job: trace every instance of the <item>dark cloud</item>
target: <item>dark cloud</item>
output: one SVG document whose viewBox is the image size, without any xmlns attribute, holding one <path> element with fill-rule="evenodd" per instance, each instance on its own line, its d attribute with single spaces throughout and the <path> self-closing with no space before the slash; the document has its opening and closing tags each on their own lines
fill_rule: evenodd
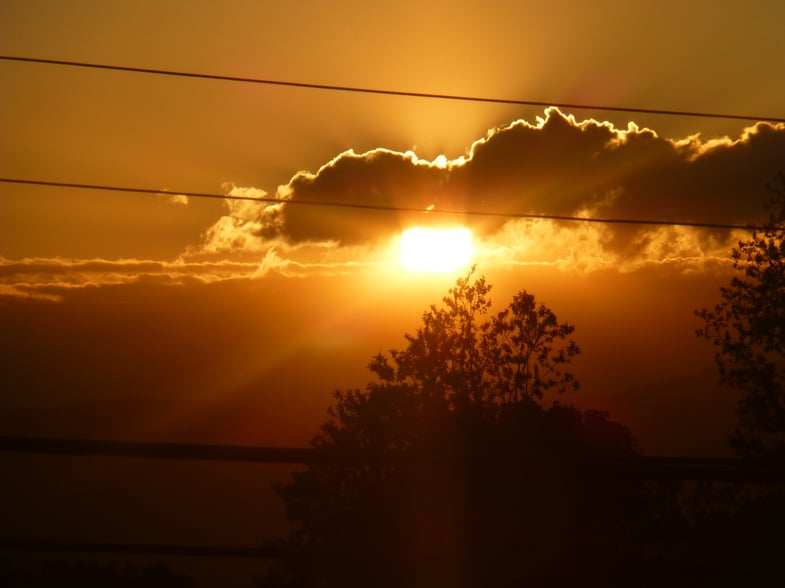
<svg viewBox="0 0 785 588">
<path fill-rule="evenodd" d="M 360 204 L 385 207 L 424 208 L 431 206 L 448 207 L 449 195 L 446 184 L 449 175 L 447 170 L 420 160 L 412 153 L 401 153 L 380 149 L 359 155 L 350 151 L 339 156 L 319 170 L 317 174 L 297 174 L 287 186 L 293 202 L 329 202 L 352 205 Z M 285 212 L 284 233 L 293 241 L 337 241 L 343 244 L 364 243 L 400 230 L 401 226 L 416 215 L 374 211 L 301 205 L 287 205 Z"/>
<path fill-rule="evenodd" d="M 344 153 L 321 168 L 316 174 L 300 173 L 279 191 L 294 202 L 325 201 L 349 204 L 479 211 L 519 214 L 586 215 L 623 218 L 720 223 L 745 223 L 761 221 L 767 192 L 764 185 L 785 167 L 785 126 L 757 123 L 738 139 L 702 142 L 698 136 L 676 141 L 657 136 L 655 132 L 630 125 L 625 131 L 597 121 L 579 122 L 551 108 L 536 125 L 518 121 L 475 142 L 464 157 L 451 162 L 419 160 L 413 153 L 400 153 L 381 149 L 362 154 Z M 346 244 L 358 244 L 385 237 L 408 224 L 454 221 L 437 215 L 386 212 L 289 204 L 284 210 L 283 234 L 292 242 L 328 240 Z M 483 235 L 497 231 L 506 220 L 502 218 L 468 217 L 461 220 Z"/>
</svg>

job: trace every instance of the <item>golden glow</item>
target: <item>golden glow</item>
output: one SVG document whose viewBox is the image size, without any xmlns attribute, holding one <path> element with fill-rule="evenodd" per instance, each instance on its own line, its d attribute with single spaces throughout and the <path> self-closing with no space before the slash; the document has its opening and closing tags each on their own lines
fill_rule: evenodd
<svg viewBox="0 0 785 588">
<path fill-rule="evenodd" d="M 443 229 L 414 228 L 403 231 L 401 242 L 401 260 L 404 265 L 411 270 L 421 272 L 449 272 L 459 269 L 468 263 L 473 253 L 471 232 L 467 228 Z"/>
</svg>

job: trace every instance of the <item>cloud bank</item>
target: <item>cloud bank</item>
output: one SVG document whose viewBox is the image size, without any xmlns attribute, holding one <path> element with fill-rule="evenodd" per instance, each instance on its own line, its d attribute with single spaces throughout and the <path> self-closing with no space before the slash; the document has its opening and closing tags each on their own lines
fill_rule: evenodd
<svg viewBox="0 0 785 588">
<path fill-rule="evenodd" d="M 225 211 L 178 260 L 100 259 L 0 259 L 0 296 L 60 299 L 67 289 L 144 281 L 165 284 L 202 283 L 257 278 L 273 271 L 283 276 L 346 273 L 360 266 L 396 263 L 395 240 L 401 230 L 412 226 L 457 225 L 471 228 L 475 237 L 475 261 L 483 268 L 493 265 L 545 265 L 583 272 L 607 269 L 630 271 L 646 266 L 666 266 L 679 272 L 701 271 L 718 265 L 727 268 L 729 250 L 748 232 L 696 229 L 679 226 L 626 225 L 512 218 L 503 215 L 546 215 L 731 224 L 759 223 L 766 218 L 763 204 L 770 196 L 765 184 L 785 168 L 785 124 L 756 123 L 735 139 L 704 141 L 696 135 L 678 141 L 660 137 L 653 131 L 630 124 L 626 130 L 593 120 L 579 121 L 551 107 L 534 124 L 521 120 L 490 131 L 455 158 L 420 159 L 415 153 L 379 148 L 364 153 L 342 152 L 313 173 L 302 171 L 272 191 L 276 201 L 225 200 Z M 225 185 L 227 194 L 244 197 L 269 197 L 262 188 Z M 187 198 L 163 193 L 173 204 L 187 204 Z M 467 211 L 481 213 L 476 215 L 441 214 L 445 211 Z"/>
<path fill-rule="evenodd" d="M 356 247 L 381 241 L 409 226 L 450 224 L 470 227 L 479 238 L 498 242 L 504 235 L 507 248 L 533 225 L 494 214 L 570 215 L 592 217 L 734 224 L 756 223 L 764 219 L 763 202 L 769 197 L 764 184 L 785 168 L 785 125 L 754 124 L 737 139 L 702 141 L 698 135 L 675 141 L 630 124 L 627 129 L 618 129 L 609 123 L 575 119 L 552 107 L 534 124 L 520 120 L 494 130 L 472 144 L 461 157 L 450 160 L 441 156 L 432 161 L 420 159 L 415 153 L 378 149 L 364 153 L 344 152 L 322 166 L 316 173 L 300 172 L 275 191 L 282 204 L 228 204 L 228 213 L 206 233 L 204 242 L 194 252 L 262 251 L 270 243 L 294 249 L 309 244 Z M 703 254 L 733 243 L 734 235 L 643 226 L 605 225 L 592 238 L 613 260 Z M 462 210 L 480 212 L 474 216 L 437 213 Z M 561 224 L 548 223 L 551 232 L 561 230 Z M 391 208 L 399 210 L 367 210 L 363 206 Z M 569 225 L 576 231 L 586 233 L 576 222 Z M 313 203 L 332 203 L 340 206 L 309 205 Z M 415 212 L 431 208 L 431 213 Z"/>
<path fill-rule="evenodd" d="M 269 253 L 261 262 L 213 261 L 188 262 L 181 259 L 173 262 L 135 259 L 117 260 L 94 259 L 88 260 L 53 258 L 31 258 L 20 260 L 10 260 L 0 257 L 0 297 L 5 296 L 40 299 L 59 300 L 65 290 L 96 286 L 129 284 L 143 282 L 174 285 L 181 285 L 185 283 L 210 283 L 234 279 L 253 278 L 274 269 L 284 271 L 288 263 Z"/>
</svg>

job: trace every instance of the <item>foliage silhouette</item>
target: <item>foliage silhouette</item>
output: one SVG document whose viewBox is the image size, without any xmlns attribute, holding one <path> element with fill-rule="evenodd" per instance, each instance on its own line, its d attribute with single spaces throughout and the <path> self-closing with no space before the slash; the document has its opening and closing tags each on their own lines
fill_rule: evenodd
<svg viewBox="0 0 785 588">
<path fill-rule="evenodd" d="M 373 357 L 368 367 L 375 377 L 364 390 L 336 391 L 327 422 L 311 443 L 318 448 L 361 452 L 371 459 L 357 465 L 319 464 L 294 474 L 291 483 L 276 487 L 286 504 L 288 517 L 299 525 L 283 545 L 291 554 L 258 583 L 262 586 L 486 586 L 531 583 L 538 586 L 561 586 L 587 580 L 609 584 L 625 570 L 622 562 L 643 558 L 639 536 L 651 535 L 666 517 L 652 517 L 652 512 L 664 513 L 652 498 L 641 511 L 639 484 L 591 466 L 590 458 L 634 456 L 639 451 L 629 430 L 598 411 L 583 412 L 556 402 L 544 408 L 546 394 L 578 389 L 578 382 L 566 368 L 580 349 L 571 339 L 574 327 L 558 322 L 553 312 L 524 290 L 502 311 L 490 317 L 489 285 L 472 272 L 457 281 L 440 306 L 431 306 L 415 334 L 405 335 L 406 347 Z"/>
<path fill-rule="evenodd" d="M 738 427 L 730 439 L 732 447 L 741 454 L 747 456 L 785 456 L 785 174 L 781 173 L 770 187 L 773 196 L 768 204 L 769 218 L 762 231 L 755 231 L 749 239 L 742 241 L 732 251 L 734 267 L 741 275 L 732 277 L 729 285 L 721 288 L 721 301 L 712 310 L 704 309 L 695 312 L 705 323 L 697 332 L 697 336 L 710 340 L 718 349 L 715 356 L 721 383 L 744 393 L 737 406 Z"/>
<path fill-rule="evenodd" d="M 749 239 L 740 241 L 731 253 L 736 274 L 721 291 L 721 300 L 714 308 L 695 311 L 704 324 L 695 333 L 716 345 L 715 359 L 721 384 L 740 391 L 742 395 L 737 405 L 738 425 L 730 439 L 731 447 L 743 457 L 785 458 L 785 174 L 781 173 L 769 187 L 773 196 L 767 205 L 769 217 L 761 231 L 754 231 Z M 785 492 L 781 489 L 706 488 L 706 496 L 716 499 L 719 495 L 726 504 L 703 513 L 685 536 L 693 578 L 692 585 L 708 587 L 707 577 L 713 586 L 734 586 L 745 585 L 771 587 L 782 585 L 781 561 L 785 555 L 785 539 L 781 533 L 785 521 Z"/>
<path fill-rule="evenodd" d="M 486 320 L 491 304 L 488 294 L 491 288 L 482 277 L 472 280 L 475 267 L 465 277 L 459 279 L 443 300 L 443 308 L 432 305 L 422 318 L 423 324 L 414 335 L 404 335 L 408 345 L 404 350 L 392 350 L 389 357 L 379 353 L 368 366 L 383 384 L 408 386 L 425 398 L 441 398 L 453 406 L 484 402 L 507 403 L 529 400 L 541 400 L 544 393 L 553 390 L 559 393 L 579 387 L 573 375 L 563 369 L 581 350 L 570 338 L 575 328 L 567 323 L 558 323 L 555 314 L 525 290 L 517 294 L 506 308 L 491 318 Z"/>
</svg>

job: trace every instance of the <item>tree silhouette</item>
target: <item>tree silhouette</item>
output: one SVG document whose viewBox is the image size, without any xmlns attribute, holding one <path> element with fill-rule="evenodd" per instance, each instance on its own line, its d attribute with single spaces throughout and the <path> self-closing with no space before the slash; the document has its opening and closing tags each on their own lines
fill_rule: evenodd
<svg viewBox="0 0 785 588">
<path fill-rule="evenodd" d="M 459 279 L 443 300 L 443 307 L 432 306 L 423 316 L 423 324 L 414 335 L 405 335 L 408 345 L 403 351 L 392 350 L 389 357 L 379 353 L 368 366 L 381 382 L 391 385 L 406 385 L 427 398 L 442 398 L 454 407 L 474 403 L 515 403 L 526 400 L 541 400 L 544 393 L 552 389 L 559 393 L 578 388 L 578 381 L 563 368 L 580 352 L 578 345 L 569 339 L 575 328 L 567 323 L 559 323 L 554 313 L 525 290 L 515 295 L 507 307 L 491 318 L 487 318 L 491 303 L 488 295 L 491 288 L 482 277 L 472 280 L 473 268 L 466 277 Z"/>
<path fill-rule="evenodd" d="M 697 336 L 710 340 L 718 349 L 715 356 L 721 383 L 744 393 L 737 406 L 738 427 L 731 438 L 731 446 L 744 456 L 785 456 L 785 174 L 781 173 L 770 187 L 773 196 L 767 206 L 769 218 L 761 231 L 755 231 L 749 239 L 741 241 L 732 251 L 735 270 L 740 274 L 732 278 L 729 285 L 721 288 L 721 301 L 712 310 L 704 309 L 695 312 L 705 324 L 697 332 Z"/>
<path fill-rule="evenodd" d="M 769 216 L 762 229 L 754 231 L 749 239 L 740 241 L 732 251 L 733 266 L 737 273 L 728 285 L 720 289 L 721 300 L 712 310 L 702 309 L 695 312 L 704 322 L 697 335 L 710 341 L 717 347 L 715 357 L 721 384 L 743 393 L 737 405 L 738 426 L 730 438 L 731 446 L 744 457 L 785 457 L 785 174 L 781 173 L 769 187 L 773 196 L 767 204 Z M 757 488 L 743 492 L 737 488 L 729 494 L 734 508 L 705 515 L 692 530 L 691 560 L 714 571 L 712 577 L 731 585 L 779 586 L 783 583 L 780 563 L 785 552 L 782 528 L 785 517 L 785 493 L 781 490 Z"/>
<path fill-rule="evenodd" d="M 542 399 L 544 393 L 552 389 L 561 394 L 571 388 L 577 390 L 579 386 L 573 375 L 562 370 L 580 350 L 576 343 L 567 339 L 574 332 L 574 327 L 566 323 L 559 324 L 554 313 L 543 304 L 536 302 L 533 294 L 523 291 L 515 295 L 509 306 L 494 317 L 483 339 L 483 351 L 488 360 L 486 364 L 487 374 L 484 383 L 494 398 L 504 403 L 514 403 L 527 399 Z"/>
<path fill-rule="evenodd" d="M 297 530 L 282 545 L 290 554 L 259 583 L 264 586 L 482 586 L 532 583 L 539 586 L 562 585 L 591 573 L 594 582 L 621 572 L 616 563 L 635 555 L 634 529 L 641 530 L 630 507 L 635 485 L 592 469 L 584 458 L 635 455 L 637 448 L 629 431 L 598 410 L 585 412 L 555 402 L 544 408 L 544 394 L 578 389 L 578 382 L 566 368 L 579 349 L 571 339 L 574 327 L 558 321 L 552 311 L 523 290 L 503 310 L 490 317 L 490 287 L 482 277 L 474 278 L 474 268 L 451 289 L 440 306 L 430 306 L 415 334 L 405 334 L 406 347 L 373 357 L 368 367 L 375 377 L 363 390 L 337 391 L 320 434 L 311 441 L 314 448 L 363 453 L 364 462 L 316 464 L 294 474 L 291 482 L 276 487 Z"/>
</svg>

